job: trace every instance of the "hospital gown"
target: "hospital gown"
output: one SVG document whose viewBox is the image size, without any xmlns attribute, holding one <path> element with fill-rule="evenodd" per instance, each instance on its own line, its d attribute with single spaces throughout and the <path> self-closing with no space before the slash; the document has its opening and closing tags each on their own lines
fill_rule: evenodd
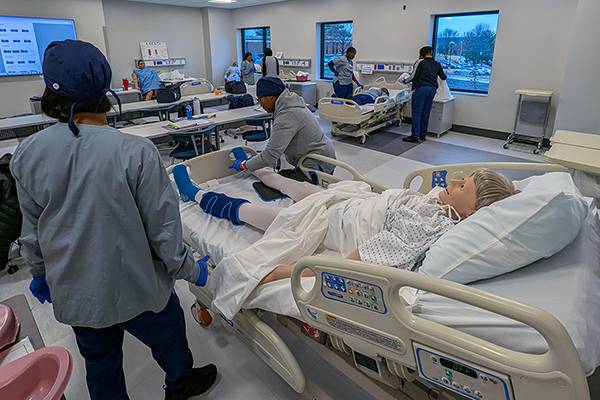
<svg viewBox="0 0 600 400">
<path fill-rule="evenodd" d="M 398 196 L 390 208 L 386 212 L 384 225 L 382 231 L 367 241 L 359 245 L 359 252 L 362 260 L 369 263 L 390 266 L 399 266 L 410 268 L 420 259 L 433 243 L 454 226 L 454 223 L 440 207 L 437 201 L 439 190 L 435 190 L 426 195 L 409 191 L 398 191 Z"/>
</svg>

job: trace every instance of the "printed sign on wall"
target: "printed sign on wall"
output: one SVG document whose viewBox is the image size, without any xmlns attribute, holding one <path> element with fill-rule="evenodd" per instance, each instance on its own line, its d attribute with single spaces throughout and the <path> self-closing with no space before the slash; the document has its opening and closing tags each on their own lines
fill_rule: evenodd
<svg viewBox="0 0 600 400">
<path fill-rule="evenodd" d="M 165 60 L 169 58 L 167 48 L 166 42 L 151 42 L 140 42 L 141 55 L 144 60 Z"/>
</svg>

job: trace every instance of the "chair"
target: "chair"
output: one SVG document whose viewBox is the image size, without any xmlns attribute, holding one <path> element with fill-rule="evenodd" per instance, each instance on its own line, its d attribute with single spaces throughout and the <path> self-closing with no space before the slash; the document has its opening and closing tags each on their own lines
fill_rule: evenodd
<svg viewBox="0 0 600 400">
<path fill-rule="evenodd" d="M 254 118 L 245 120 L 246 125 L 253 126 L 257 127 L 261 129 L 243 133 L 242 137 L 245 141 L 246 146 L 250 142 L 260 142 L 268 140 L 271 134 L 272 123 L 273 117 L 270 115 L 267 116 Z"/>
<path fill-rule="evenodd" d="M 170 135 L 176 147 L 169 153 L 172 160 L 187 160 L 212 151 L 217 148 L 210 144 L 210 136 L 216 132 L 216 125 L 211 125 L 191 131 L 176 133 L 171 133 Z"/>
</svg>

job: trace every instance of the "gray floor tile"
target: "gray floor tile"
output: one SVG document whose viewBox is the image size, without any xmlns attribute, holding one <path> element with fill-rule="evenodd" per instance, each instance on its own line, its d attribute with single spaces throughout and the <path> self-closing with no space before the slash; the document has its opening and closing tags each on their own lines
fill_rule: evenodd
<svg viewBox="0 0 600 400">
<path fill-rule="evenodd" d="M 343 138 L 339 139 L 341 142 L 361 147 L 396 156 L 400 155 L 418 145 L 417 143 L 404 142 L 402 139 L 407 136 L 402 134 L 386 131 L 380 131 L 368 137 L 365 143 L 361 144 L 359 139 L 353 138 Z"/>
<path fill-rule="evenodd" d="M 459 163 L 488 162 L 531 162 L 528 159 L 518 158 L 501 154 L 478 150 L 472 148 L 429 140 L 403 153 L 402 156 L 413 160 L 435 165 Z"/>
<path fill-rule="evenodd" d="M 367 177 L 389 188 L 403 188 L 404 180 L 409 173 L 418 169 L 429 167 L 431 165 L 418 161 L 411 160 L 403 157 L 395 157 L 382 165 L 370 171 L 366 174 Z"/>
</svg>

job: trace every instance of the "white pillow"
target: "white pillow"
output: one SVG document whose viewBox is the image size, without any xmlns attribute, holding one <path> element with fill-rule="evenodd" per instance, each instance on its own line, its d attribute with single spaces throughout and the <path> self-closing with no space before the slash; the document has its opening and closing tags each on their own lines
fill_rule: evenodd
<svg viewBox="0 0 600 400">
<path fill-rule="evenodd" d="M 573 241 L 581 228 L 588 211 L 587 202 L 577 189 L 570 175 L 566 173 L 558 172 L 528 178 L 515 184 L 520 193 L 481 209 L 442 236 L 428 251 L 420 269 L 424 274 L 462 283 L 468 283 L 504 274 L 551 256 Z"/>
</svg>

